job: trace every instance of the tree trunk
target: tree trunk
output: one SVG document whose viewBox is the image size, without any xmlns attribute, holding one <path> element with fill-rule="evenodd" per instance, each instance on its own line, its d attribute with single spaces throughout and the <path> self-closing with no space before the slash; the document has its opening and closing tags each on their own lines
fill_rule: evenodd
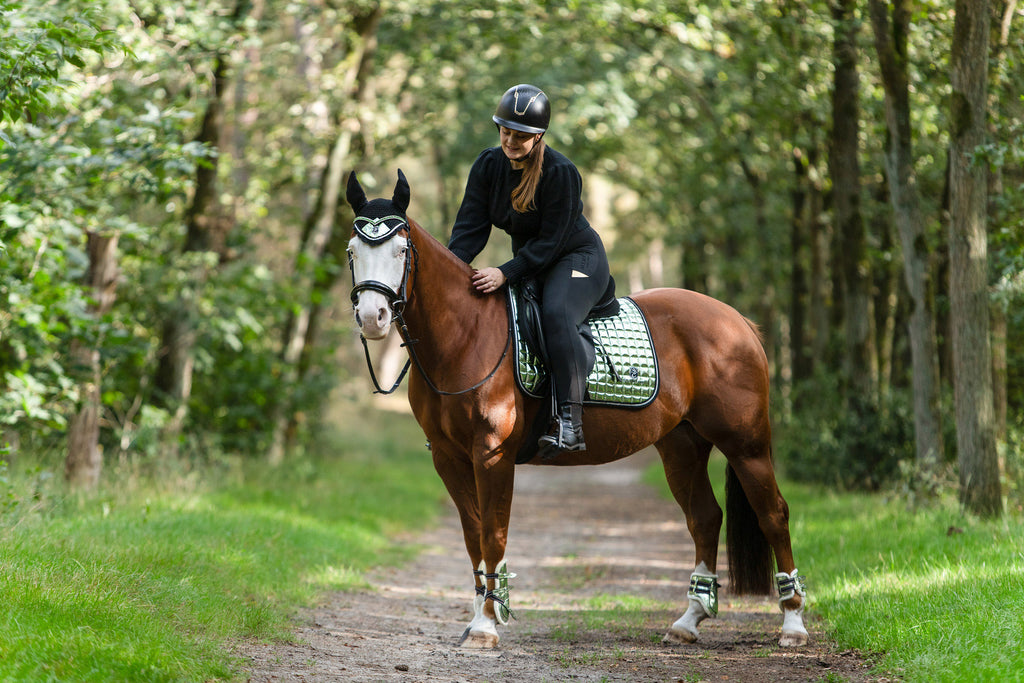
<svg viewBox="0 0 1024 683">
<path fill-rule="evenodd" d="M 303 382 L 313 367 L 314 351 L 319 334 L 321 320 L 330 299 L 330 292 L 344 272 L 345 256 L 350 232 L 334 229 L 321 263 L 330 261 L 332 266 L 317 269 L 312 285 L 305 338 L 295 369 L 295 375 Z M 282 453 L 291 449 L 295 444 L 298 435 L 299 415 L 290 410 L 284 436 L 284 446 Z M 354 215 L 347 203 L 338 202 L 336 208 L 335 225 L 348 225 L 354 220 Z"/>
<path fill-rule="evenodd" d="M 170 419 L 163 429 L 163 441 L 175 448 L 187 414 L 187 407 L 191 392 L 196 319 L 195 300 L 185 295 L 166 313 L 154 386 L 157 405 L 169 411 Z M 218 156 L 214 155 L 197 168 L 194 195 L 186 215 L 186 239 L 182 253 L 215 251 L 220 261 L 226 259 L 225 246 L 230 223 L 220 202 L 218 186 Z M 220 149 L 223 120 L 223 105 L 227 90 L 227 58 L 222 55 L 217 57 L 213 75 L 212 90 L 197 140 L 215 151 Z M 209 278 L 208 266 L 205 262 L 196 267 L 189 279 L 198 286 Z"/>
<path fill-rule="evenodd" d="M 951 60 L 952 108 L 951 114 L 950 221 L 949 225 L 951 321 L 953 357 L 954 394 L 960 476 L 960 500 L 966 509 L 986 517 L 998 517 L 1003 512 L 995 436 L 995 421 L 992 386 L 992 358 L 989 333 L 990 320 L 988 295 L 986 214 L 987 210 L 987 165 L 972 163 L 972 156 L 985 139 L 988 50 L 990 25 L 988 3 L 983 0 L 957 0 Z"/>
<path fill-rule="evenodd" d="M 79 410 L 72 418 L 68 431 L 68 449 L 65 465 L 65 477 L 72 486 L 81 489 L 94 489 L 98 484 L 102 468 L 102 455 L 99 444 L 101 405 L 100 340 L 96 339 L 90 343 L 76 339 L 71 344 L 70 354 L 74 364 L 80 368 L 85 377 L 79 384 L 80 402 Z M 115 299 L 118 274 L 117 251 L 118 236 L 114 235 L 103 235 L 89 232 L 87 236 L 87 250 L 89 258 L 89 268 L 86 285 L 94 302 L 89 307 L 90 312 L 97 320 L 109 311 Z"/>
<path fill-rule="evenodd" d="M 890 23 L 887 3 L 882 0 L 870 0 L 871 20 L 885 94 L 885 110 L 888 133 L 885 160 L 890 196 L 903 253 L 904 275 L 910 299 L 909 331 L 912 367 L 917 470 L 925 492 L 933 488 L 944 453 L 939 406 L 939 380 L 931 267 L 913 168 L 907 53 L 911 3 L 907 0 L 897 0 L 893 7 L 893 17 Z"/>
<path fill-rule="evenodd" d="M 998 443 L 1005 442 L 1007 435 L 1008 394 L 1007 389 L 1008 364 L 1007 345 L 1008 331 L 1007 312 L 1004 304 L 996 301 L 991 308 L 991 338 L 993 362 L 993 398 L 995 421 L 995 435 Z"/>
<path fill-rule="evenodd" d="M 230 55 L 226 50 L 217 53 L 213 65 L 210 97 L 196 141 L 216 153 L 197 168 L 194 194 L 186 215 L 186 239 L 182 250 L 184 254 L 207 252 L 216 253 L 218 262 L 228 260 L 227 237 L 234 224 L 221 202 L 218 178 L 218 153 L 222 146 L 224 131 L 224 105 L 229 89 L 229 67 Z M 193 298 L 185 296 L 165 313 L 158 365 L 154 379 L 155 403 L 169 411 L 170 418 L 163 428 L 163 440 L 171 449 L 176 449 L 185 419 L 191 392 L 194 363 L 195 326 L 198 315 Z M 189 276 L 197 288 L 209 278 L 211 265 L 204 261 Z M 232 19 L 238 26 L 250 8 L 245 0 L 238 0 Z"/>
<path fill-rule="evenodd" d="M 822 189 L 813 184 L 814 191 L 810 198 L 809 219 L 810 267 L 810 315 L 812 372 L 814 367 L 819 367 L 826 363 L 830 329 L 829 314 L 830 281 L 827 274 L 828 255 L 830 251 L 828 228 L 821 218 L 824 214 L 825 198 Z"/>
<path fill-rule="evenodd" d="M 781 346 L 779 342 L 779 324 L 775 322 L 773 313 L 775 309 L 773 302 L 775 298 L 772 273 L 764 271 L 760 276 L 760 282 L 764 283 L 759 289 L 760 295 L 757 307 L 757 317 L 762 327 L 765 348 L 774 377 L 779 386 L 782 366 L 788 366 L 788 362 L 780 362 Z M 767 200 L 764 188 L 763 174 L 749 165 L 745 158 L 740 157 L 740 166 L 751 189 L 753 206 L 755 212 L 754 225 L 755 233 L 760 243 L 761 253 L 770 253 L 770 245 L 766 243 L 768 233 Z M 765 271 L 770 270 L 767 258 L 762 261 Z M 743 281 L 741 289 L 748 289 L 750 284 Z M 739 262 L 738 248 L 737 255 L 731 262 Z"/>
<path fill-rule="evenodd" d="M 887 395 L 892 387 L 894 372 L 894 350 L 896 338 L 896 326 L 899 304 L 899 285 L 900 271 L 897 260 L 883 259 L 884 267 L 877 269 L 875 275 L 875 287 L 876 293 L 874 303 L 876 334 L 876 343 L 879 371 L 879 395 Z M 872 232 L 879 241 L 879 248 L 883 254 L 894 254 L 896 250 L 890 216 L 874 211 L 875 217 L 872 222 Z M 883 179 L 875 185 L 872 194 L 873 199 L 881 206 L 889 203 L 886 183 Z"/>
<path fill-rule="evenodd" d="M 851 393 L 873 405 L 877 397 L 877 368 L 873 340 L 871 302 L 869 291 L 870 270 L 866 250 L 865 227 L 861 212 L 861 190 L 859 156 L 859 75 L 857 67 L 857 42 L 858 19 L 854 16 L 856 0 L 838 0 L 831 5 L 836 34 L 833 45 L 834 85 L 832 98 L 833 124 L 831 132 L 829 165 L 832 176 L 833 199 L 843 287 L 845 356 L 843 365 L 845 382 Z"/>
<path fill-rule="evenodd" d="M 992 22 L 991 37 L 993 46 L 991 50 L 989 80 L 989 113 L 988 126 L 991 135 L 995 135 L 999 125 L 999 109 L 1000 95 L 1005 87 L 1008 66 L 1013 63 L 1004 57 L 1009 44 L 1009 36 L 1013 18 L 1017 13 L 1018 0 L 1005 0 L 997 5 L 999 11 L 998 20 Z M 993 390 L 996 438 L 1000 448 L 1004 447 L 1007 436 L 1007 360 L 1007 312 L 1005 302 L 997 302 L 991 307 L 992 321 Z M 990 168 L 988 189 L 990 216 L 996 203 L 990 200 L 1002 196 L 1004 190 L 1003 165 L 996 165 Z M 1016 481 L 1015 477 L 1010 477 L 1010 481 Z"/>
<path fill-rule="evenodd" d="M 288 317 L 283 335 L 281 356 L 286 369 L 282 382 L 285 387 L 293 387 L 305 373 L 300 361 L 308 355 L 307 345 L 311 343 L 311 321 L 314 314 L 317 283 L 316 268 L 337 238 L 334 234 L 340 204 L 344 167 L 348 158 L 354 134 L 359 130 L 357 113 L 353 110 L 351 117 L 347 111 L 337 117 L 338 134 L 331 146 L 321 180 L 318 200 L 305 225 L 296 262 L 297 291 L 306 293 L 307 301 Z M 344 80 L 343 88 L 350 102 L 359 102 L 365 89 L 376 44 L 375 36 L 383 10 L 378 4 L 356 20 L 353 27 L 357 34 L 356 47 L 348 61 L 350 65 Z M 285 399 L 273 419 L 274 429 L 267 458 L 270 463 L 276 465 L 282 463 L 288 447 L 289 426 L 293 424 L 294 410 L 290 400 Z"/>
<path fill-rule="evenodd" d="M 800 148 L 795 148 L 792 159 L 795 177 L 791 194 L 792 212 L 790 231 L 790 246 L 792 269 L 790 303 L 790 322 L 791 380 L 793 384 L 798 384 L 811 376 L 812 367 L 806 335 L 807 329 L 807 311 L 810 295 L 806 263 L 806 245 L 808 240 L 807 217 L 807 199 L 809 184 L 807 169 L 808 162 Z"/>
</svg>

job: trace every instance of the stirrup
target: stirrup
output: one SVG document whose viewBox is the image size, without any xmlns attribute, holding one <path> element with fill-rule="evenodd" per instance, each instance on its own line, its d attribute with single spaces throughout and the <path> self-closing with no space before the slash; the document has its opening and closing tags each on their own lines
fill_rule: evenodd
<svg viewBox="0 0 1024 683">
<path fill-rule="evenodd" d="M 561 452 L 569 452 L 586 450 L 582 426 L 582 403 L 567 401 L 552 406 L 552 425 L 547 433 L 538 440 L 539 452 L 543 459 L 549 459 Z M 567 445 L 567 438 L 575 439 L 575 443 Z"/>
<path fill-rule="evenodd" d="M 545 434 L 538 440 L 538 444 L 543 448 L 547 446 L 553 447 L 562 450 L 585 450 L 585 443 L 583 439 L 582 428 L 575 430 L 572 425 L 560 421 L 555 430 L 558 434 Z M 566 433 L 570 433 L 579 431 L 579 440 L 573 446 L 566 446 L 564 436 Z"/>
</svg>

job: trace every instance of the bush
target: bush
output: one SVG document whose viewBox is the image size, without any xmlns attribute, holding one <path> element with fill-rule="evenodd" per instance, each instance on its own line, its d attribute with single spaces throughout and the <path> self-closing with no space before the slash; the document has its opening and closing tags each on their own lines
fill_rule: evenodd
<svg viewBox="0 0 1024 683">
<path fill-rule="evenodd" d="M 843 489 L 875 491 L 899 481 L 901 474 L 900 462 L 913 462 L 915 458 L 915 437 L 912 410 L 908 397 L 895 393 L 878 405 L 862 397 L 848 397 L 844 404 L 836 387 L 827 380 L 817 380 L 801 390 L 805 397 L 837 396 L 836 401 L 807 400 L 794 402 L 803 406 L 787 423 L 778 425 L 775 451 L 778 461 L 788 477 L 798 481 L 820 483 Z"/>
</svg>

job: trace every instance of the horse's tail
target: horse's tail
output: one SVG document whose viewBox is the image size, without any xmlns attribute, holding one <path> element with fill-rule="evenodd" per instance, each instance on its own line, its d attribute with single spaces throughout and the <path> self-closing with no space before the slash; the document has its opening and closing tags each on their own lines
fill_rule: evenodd
<svg viewBox="0 0 1024 683">
<path fill-rule="evenodd" d="M 772 549 L 760 527 L 757 516 L 750 503 L 732 466 L 727 464 L 726 493 L 726 531 L 731 591 L 736 595 L 748 594 L 769 595 L 772 591 L 775 563 Z"/>
</svg>

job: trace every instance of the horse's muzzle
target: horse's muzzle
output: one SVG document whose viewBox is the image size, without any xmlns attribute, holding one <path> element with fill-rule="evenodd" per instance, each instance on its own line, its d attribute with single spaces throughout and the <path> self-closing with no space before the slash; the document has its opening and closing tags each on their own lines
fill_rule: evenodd
<svg viewBox="0 0 1024 683">
<path fill-rule="evenodd" d="M 362 334 L 366 339 L 377 340 L 386 336 L 393 318 L 392 307 L 398 296 L 394 289 L 381 282 L 373 280 L 367 280 L 354 284 L 351 294 L 351 298 L 356 322 L 360 329 Z"/>
<path fill-rule="evenodd" d="M 378 340 L 383 338 L 387 335 L 393 318 L 389 302 L 380 294 L 373 292 L 364 292 L 358 299 L 354 306 L 355 321 L 364 337 L 370 340 Z"/>
</svg>

